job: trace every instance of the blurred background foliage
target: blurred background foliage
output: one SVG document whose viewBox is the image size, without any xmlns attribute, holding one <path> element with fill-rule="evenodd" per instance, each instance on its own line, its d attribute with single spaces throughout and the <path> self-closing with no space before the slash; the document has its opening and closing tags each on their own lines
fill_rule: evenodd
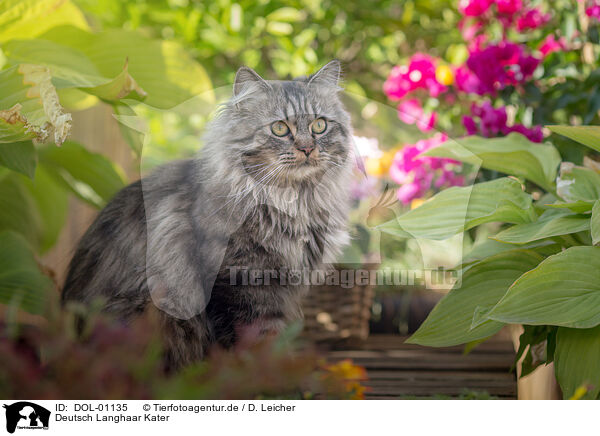
<svg viewBox="0 0 600 436">
<path fill-rule="evenodd" d="M 452 0 L 437 0 L 428 2 L 387 0 L 374 2 L 363 0 L 352 2 L 337 0 L 271 1 L 238 1 L 220 0 L 212 2 L 186 0 L 121 2 L 114 0 L 87 1 L 77 0 L 95 29 L 119 27 L 138 30 L 152 37 L 178 41 L 206 68 L 216 87 L 232 84 L 236 69 L 243 65 L 249 66 L 265 77 L 282 79 L 310 74 L 329 60 L 336 58 L 343 62 L 347 90 L 374 99 L 383 100 L 382 85 L 390 68 L 416 49 L 432 47 L 435 55 L 445 54 L 453 43 L 460 42 L 460 34 L 456 26 L 460 17 Z M 460 57 L 460 49 L 450 48 L 451 55 Z"/>
</svg>

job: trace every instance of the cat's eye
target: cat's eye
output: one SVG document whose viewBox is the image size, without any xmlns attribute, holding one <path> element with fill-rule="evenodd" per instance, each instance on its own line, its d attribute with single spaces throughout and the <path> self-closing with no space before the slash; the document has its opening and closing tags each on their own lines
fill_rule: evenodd
<svg viewBox="0 0 600 436">
<path fill-rule="evenodd" d="M 277 136 L 282 137 L 288 134 L 289 132 L 289 127 L 282 121 L 275 121 L 271 126 L 271 130 L 273 134 Z"/>
<path fill-rule="evenodd" d="M 311 127 L 313 133 L 318 134 L 322 133 L 326 130 L 327 126 L 327 125 L 326 121 L 322 118 L 317 118 L 319 119 L 314 120 L 311 126 Z"/>
</svg>

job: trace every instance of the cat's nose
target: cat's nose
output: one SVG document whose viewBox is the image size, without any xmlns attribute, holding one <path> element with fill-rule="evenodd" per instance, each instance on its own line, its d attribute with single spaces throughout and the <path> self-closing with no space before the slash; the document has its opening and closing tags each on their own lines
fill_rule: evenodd
<svg viewBox="0 0 600 436">
<path fill-rule="evenodd" d="M 296 149 L 297 149 L 302 152 L 308 157 L 310 154 L 314 149 L 315 148 L 313 144 L 304 144 L 300 145 L 296 145 Z"/>
</svg>

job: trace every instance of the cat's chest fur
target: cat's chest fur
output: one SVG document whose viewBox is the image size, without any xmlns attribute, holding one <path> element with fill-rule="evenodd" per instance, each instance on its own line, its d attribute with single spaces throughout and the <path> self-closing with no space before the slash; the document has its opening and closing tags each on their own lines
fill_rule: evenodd
<svg viewBox="0 0 600 436">
<path fill-rule="evenodd" d="M 325 208 L 312 199 L 300 198 L 284 201 L 270 202 L 256 205 L 235 234 L 241 238 L 238 242 L 244 251 L 264 254 L 253 263 L 255 267 L 297 269 L 316 268 L 322 260 L 325 244 L 330 235 L 329 222 L 330 214 Z"/>
</svg>

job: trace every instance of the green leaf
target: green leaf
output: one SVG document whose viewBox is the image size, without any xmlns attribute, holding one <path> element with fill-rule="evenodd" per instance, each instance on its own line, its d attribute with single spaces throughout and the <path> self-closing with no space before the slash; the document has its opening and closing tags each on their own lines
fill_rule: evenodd
<svg viewBox="0 0 600 436">
<path fill-rule="evenodd" d="M 11 230 L 21 234 L 25 237 L 32 247 L 37 249 L 40 245 L 41 236 L 43 223 L 34 199 L 31 194 L 23 183 L 23 176 L 16 173 L 5 170 L 0 174 L 0 231 L 5 230 Z"/>
<path fill-rule="evenodd" d="M 62 186 L 55 181 L 43 164 L 37 168 L 35 180 L 31 180 L 23 178 L 22 181 L 29 192 L 36 205 L 41 220 L 40 246 L 40 252 L 42 253 L 48 250 L 55 244 L 67 218 L 68 208 L 68 191 Z"/>
<path fill-rule="evenodd" d="M 123 104 L 116 104 L 112 107 L 115 113 L 113 116 L 117 119 L 120 130 L 123 137 L 137 156 L 141 155 L 143 149 L 145 132 L 142 132 L 143 128 L 136 126 L 135 122 L 140 123 L 142 120 L 130 106 Z"/>
<path fill-rule="evenodd" d="M 72 191 L 80 198 L 96 207 L 101 208 L 121 189 L 125 186 L 123 172 L 114 164 L 102 155 L 88 151 L 81 145 L 71 141 L 66 141 L 61 148 L 51 147 L 46 147 L 40 150 L 39 157 L 40 164 L 44 164 L 46 170 L 56 181 Z"/>
<path fill-rule="evenodd" d="M 453 187 L 442 191 L 418 207 L 406 213 L 395 220 L 385 223 L 378 227 L 381 231 L 404 238 L 417 237 L 441 240 L 484 223 L 498 221 L 513 223 L 523 223 L 530 222 L 535 215 L 533 211 L 531 197 L 523 191 L 520 182 L 510 178 L 501 178 L 467 187 Z"/>
<path fill-rule="evenodd" d="M 88 28 L 87 22 L 81 11 L 71 2 L 67 0 L 58 1 L 54 0 L 2 0 L 0 8 L 0 42 L 4 42 L 11 39 L 22 38 L 32 38 L 53 27 L 68 24 L 84 29 Z"/>
<path fill-rule="evenodd" d="M 600 151 L 600 126 L 573 126 L 549 125 L 548 128 L 555 133 L 565 136 L 573 140 L 597 151 Z"/>
<path fill-rule="evenodd" d="M 576 213 L 583 213 L 588 212 L 592 209 L 594 202 L 588 201 L 576 200 L 578 201 L 567 203 L 561 202 L 557 202 L 550 204 L 545 204 L 543 207 L 553 209 L 568 209 Z"/>
<path fill-rule="evenodd" d="M 468 253 L 463 258 L 463 264 L 481 260 L 506 251 L 518 249 L 529 249 L 545 257 L 552 254 L 555 254 L 560 251 L 562 247 L 558 244 L 550 240 L 533 242 L 529 244 L 514 244 L 497 241 L 493 239 L 486 239 L 476 243 Z"/>
<path fill-rule="evenodd" d="M 60 89 L 77 88 L 108 102 L 113 102 L 126 97 L 144 98 L 146 94 L 144 90 L 140 88 L 129 73 L 127 59 L 123 59 L 121 69 L 115 76 L 104 76 L 85 54 L 76 49 L 50 41 L 41 39 L 33 40 L 15 40 L 5 44 L 3 49 L 6 55 L 12 62 L 27 63 L 33 63 L 46 66 L 50 69 L 54 84 Z"/>
<path fill-rule="evenodd" d="M 546 326 L 535 326 L 523 325 L 524 330 L 519 339 L 519 347 L 516 354 L 513 369 L 525 353 L 525 357 L 522 361 L 520 377 L 525 377 L 531 373 L 542 364 L 550 363 L 553 359 L 553 352 L 549 348 L 549 342 L 553 341 L 557 328 Z"/>
<path fill-rule="evenodd" d="M 597 200 L 594 204 L 592 211 L 591 220 L 591 231 L 592 243 L 597 246 L 600 241 L 600 200 Z"/>
<path fill-rule="evenodd" d="M 142 99 L 146 97 L 147 93 L 140 87 L 129 73 L 127 61 L 121 72 L 112 80 L 102 85 L 92 88 L 86 89 L 87 92 L 98 97 L 103 100 L 111 102 L 128 97 Z"/>
<path fill-rule="evenodd" d="M 24 141 L 26 142 L 6 143 L 0 143 L 0 164 L 15 171 L 19 172 L 31 178 L 33 178 L 35 171 L 37 159 L 36 153 L 32 141 Z"/>
<path fill-rule="evenodd" d="M 558 216 L 552 215 L 546 218 L 543 215 L 537 222 L 516 225 L 500 232 L 491 238 L 498 241 L 516 244 L 522 244 L 546 238 L 579 232 L 589 230 L 590 226 L 590 221 L 589 216 L 574 215 Z"/>
<path fill-rule="evenodd" d="M 214 99 L 211 81 L 202 66 L 192 59 L 185 49 L 174 42 L 149 39 L 138 33 L 124 30 L 111 30 L 95 34 L 83 31 L 71 26 L 61 26 L 52 29 L 39 37 L 41 38 L 68 47 L 84 54 L 99 72 L 102 77 L 114 78 L 123 72 L 123 66 L 127 62 L 127 71 L 139 86 L 148 94 L 145 103 L 156 108 L 169 109 L 200 93 L 211 103 Z"/>
<path fill-rule="evenodd" d="M 536 268 L 520 277 L 510 288 L 506 294 L 485 318 L 507 323 L 516 323 L 534 325 L 552 325 L 579 328 L 590 328 L 600 324 L 600 247 L 576 246 L 547 258 Z"/>
<path fill-rule="evenodd" d="M 591 204 L 600 198 L 600 175 L 593 170 L 588 168 L 576 166 L 568 162 L 564 162 L 561 166 L 560 175 L 557 181 L 557 193 L 564 201 L 571 202 L 583 201 Z"/>
<path fill-rule="evenodd" d="M 499 138 L 484 138 L 476 136 L 472 136 L 458 140 L 450 140 L 439 146 L 427 151 L 422 155 L 449 158 L 469 163 L 500 172 L 525 178 L 548 190 L 553 190 L 558 166 L 561 160 L 559 153 L 553 145 L 533 143 L 521 134 L 512 133 L 505 137 Z"/>
<path fill-rule="evenodd" d="M 510 250 L 490 257 L 464 270 L 461 282 L 450 293 L 439 302 L 421 326 L 407 342 L 430 346 L 449 346 L 477 340 L 491 336 L 501 329 L 504 323 L 493 321 L 487 321 L 472 329 L 472 322 L 476 309 L 493 306 L 499 301 L 513 282 L 524 273 L 538 265 L 544 259 L 540 255 L 528 250 Z"/>
<path fill-rule="evenodd" d="M 0 304 L 15 305 L 19 308 L 30 313 L 39 314 L 43 312 L 45 303 L 53 289 L 53 282 L 40 271 L 34 256 L 25 239 L 20 235 L 11 231 L 0 231 Z"/>
<path fill-rule="evenodd" d="M 589 329 L 558 328 L 555 356 L 555 371 L 557 379 L 563 392 L 563 396 L 567 399 L 573 397 L 577 389 L 581 387 L 587 387 L 587 392 L 583 398 L 595 400 L 600 392 L 600 327 Z"/>
</svg>

